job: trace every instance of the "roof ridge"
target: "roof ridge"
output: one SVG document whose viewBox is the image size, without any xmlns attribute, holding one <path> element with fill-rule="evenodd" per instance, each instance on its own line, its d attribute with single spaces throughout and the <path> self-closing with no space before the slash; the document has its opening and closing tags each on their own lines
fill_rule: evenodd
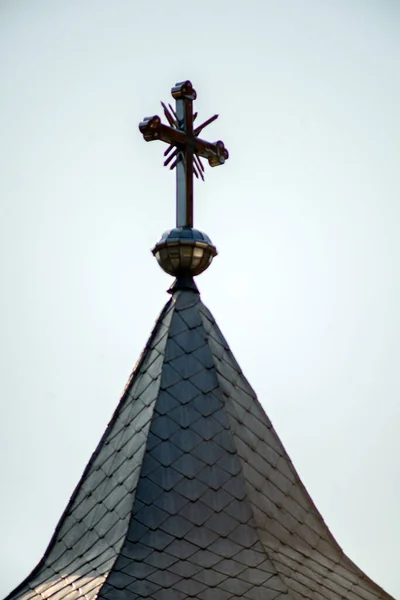
<svg viewBox="0 0 400 600">
<path fill-rule="evenodd" d="M 200 310 L 202 314 L 203 318 L 203 325 L 204 323 L 204 319 L 207 319 L 214 324 L 213 325 L 218 332 L 223 342 L 226 349 L 231 355 L 238 368 L 238 370 L 243 378 L 248 382 L 241 370 L 239 365 L 233 355 L 226 340 L 218 326 L 210 310 L 202 303 Z M 287 596 L 288 600 L 292 600 L 292 595 L 286 584 L 282 575 L 276 570 L 278 576 L 281 582 L 287 589 Z M 218 377 L 218 364 L 216 358 L 210 347 L 210 349 Z M 242 465 L 240 460 L 240 469 L 245 485 L 247 485 L 246 478 L 244 474 Z M 263 547 L 263 544 L 259 534 L 257 526 L 255 528 L 260 543 Z M 238 451 L 236 441 L 232 433 L 233 443 L 238 454 Z M 274 562 L 269 552 L 267 555 L 270 560 L 274 563 Z M 251 508 L 254 520 L 254 513 L 253 508 L 250 503 Z M 224 402 L 226 405 L 226 401 L 224 397 Z M 209 343 L 208 339 L 207 341 L 208 345 Z M 220 376 L 223 377 L 222 373 Z M 223 396 L 225 394 L 220 394 Z"/>
</svg>

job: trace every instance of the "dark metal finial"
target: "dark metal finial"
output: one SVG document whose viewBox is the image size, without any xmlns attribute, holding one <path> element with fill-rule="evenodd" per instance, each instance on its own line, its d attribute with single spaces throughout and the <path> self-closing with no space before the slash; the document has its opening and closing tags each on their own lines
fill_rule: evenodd
<svg viewBox="0 0 400 600">
<path fill-rule="evenodd" d="M 160 140 L 170 145 L 164 153 L 167 157 L 163 165 L 167 166 L 171 163 L 170 169 L 176 169 L 177 192 L 176 223 L 178 227 L 193 227 L 193 175 L 204 180 L 204 167 L 200 158 L 206 158 L 211 167 L 221 165 L 228 159 L 229 155 L 222 141 L 211 143 L 197 137 L 201 131 L 218 118 L 218 114 L 213 116 L 194 129 L 192 125 L 198 113 L 193 114 L 193 103 L 197 95 L 190 81 L 185 81 L 176 84 L 172 89 L 171 93 L 176 102 L 175 110 L 170 106 L 160 102 L 169 125 L 163 124 L 159 116 L 147 117 L 138 125 L 145 141 Z"/>
</svg>

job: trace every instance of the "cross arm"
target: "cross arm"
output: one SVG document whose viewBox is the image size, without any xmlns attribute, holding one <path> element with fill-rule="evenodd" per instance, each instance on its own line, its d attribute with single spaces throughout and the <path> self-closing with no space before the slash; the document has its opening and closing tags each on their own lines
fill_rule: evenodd
<svg viewBox="0 0 400 600">
<path fill-rule="evenodd" d="M 212 143 L 205 141 L 199 138 L 195 138 L 195 153 L 199 156 L 207 159 L 211 168 L 225 163 L 225 160 L 229 159 L 229 154 L 222 141 L 219 141 Z"/>
<path fill-rule="evenodd" d="M 229 156 L 228 152 L 222 141 L 211 143 L 191 135 L 188 135 L 184 132 L 178 129 L 170 127 L 162 123 L 160 118 L 157 116 L 147 117 L 139 124 L 139 128 L 144 137 L 145 141 L 149 141 L 160 140 L 166 143 L 179 147 L 183 147 L 188 146 L 192 147 L 196 155 L 207 159 L 211 167 L 214 167 L 224 163 Z"/>
</svg>

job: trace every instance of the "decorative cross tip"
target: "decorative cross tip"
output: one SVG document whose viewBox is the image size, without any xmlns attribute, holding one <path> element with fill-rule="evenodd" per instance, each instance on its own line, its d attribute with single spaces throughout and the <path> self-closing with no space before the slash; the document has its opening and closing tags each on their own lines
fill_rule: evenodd
<svg viewBox="0 0 400 600">
<path fill-rule="evenodd" d="M 159 116 L 146 117 L 138 126 L 146 142 L 157 140 L 161 140 L 169 145 L 163 155 L 167 157 L 164 163 L 165 167 L 170 165 L 170 170 L 177 169 L 177 226 L 186 226 L 193 227 L 193 174 L 204 181 L 204 168 L 201 158 L 207 159 L 211 167 L 221 165 L 230 157 L 222 141 L 208 142 L 198 137 L 201 131 L 217 119 L 218 115 L 213 116 L 194 129 L 193 124 L 198 114 L 193 112 L 193 101 L 198 97 L 190 81 L 185 81 L 176 84 L 172 89 L 171 93 L 176 102 L 176 108 L 161 102 L 162 108 L 169 125 L 163 124 Z"/>
</svg>

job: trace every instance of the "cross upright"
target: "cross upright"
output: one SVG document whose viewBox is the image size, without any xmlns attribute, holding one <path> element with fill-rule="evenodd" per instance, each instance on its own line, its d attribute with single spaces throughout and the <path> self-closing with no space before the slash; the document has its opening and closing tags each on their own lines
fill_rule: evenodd
<svg viewBox="0 0 400 600">
<path fill-rule="evenodd" d="M 194 129 L 193 124 L 198 114 L 193 112 L 193 102 L 196 98 L 196 93 L 190 81 L 185 81 L 176 84 L 171 90 L 172 97 L 177 101 L 175 111 L 170 104 L 169 108 L 162 102 L 162 108 L 170 126 L 163 124 L 159 116 L 146 117 L 138 126 L 146 141 L 161 140 L 169 145 L 164 154 L 167 158 L 164 163 L 165 167 L 172 162 L 170 169 L 176 168 L 176 227 L 193 227 L 193 175 L 204 180 L 204 167 L 200 158 L 206 158 L 212 168 L 224 163 L 229 155 L 222 141 L 211 143 L 197 137 L 203 129 L 219 116 L 215 115 Z"/>
</svg>

